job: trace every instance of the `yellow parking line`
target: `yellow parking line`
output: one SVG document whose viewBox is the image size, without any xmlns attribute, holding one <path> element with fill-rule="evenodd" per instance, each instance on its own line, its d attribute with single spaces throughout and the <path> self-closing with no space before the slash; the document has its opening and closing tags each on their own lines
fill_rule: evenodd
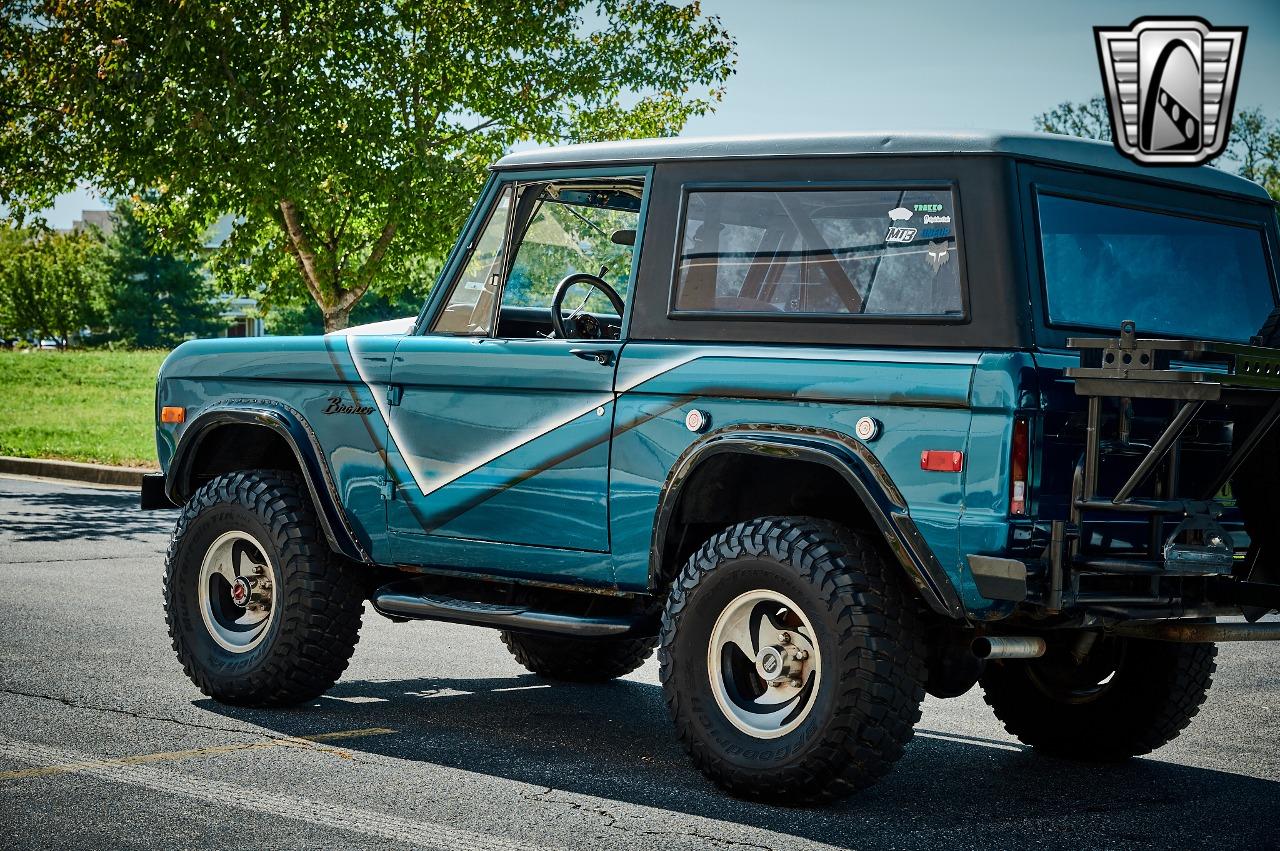
<svg viewBox="0 0 1280 851">
<path fill-rule="evenodd" d="M 279 747 L 292 747 L 326 752 L 345 758 L 350 758 L 351 754 L 340 749 L 324 747 L 316 744 L 322 742 L 394 733 L 390 728 L 366 728 L 304 736 L 266 739 L 260 741 L 169 752 L 162 752 L 10 771 L 0 773 L 0 781 L 24 779 L 68 773 L 94 766 L 115 766 L 136 765 L 220 755 L 235 752 L 269 749 Z"/>
</svg>

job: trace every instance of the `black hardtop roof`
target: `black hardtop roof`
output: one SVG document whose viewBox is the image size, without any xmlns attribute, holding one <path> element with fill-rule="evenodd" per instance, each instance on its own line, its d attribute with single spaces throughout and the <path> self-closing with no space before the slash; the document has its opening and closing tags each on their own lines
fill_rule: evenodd
<svg viewBox="0 0 1280 851">
<path fill-rule="evenodd" d="M 1138 176 L 1150 180 L 1163 180 L 1207 190 L 1245 196 L 1265 202 L 1271 200 L 1265 190 L 1256 183 L 1212 167 L 1141 167 L 1120 155 L 1110 143 L 1044 133 L 968 132 L 964 133 L 887 133 L 776 135 L 724 137 L 682 137 L 582 144 L 526 150 L 506 155 L 492 167 L 497 170 L 536 167 L 560 167 L 702 159 L 892 155 L 1001 155 Z"/>
</svg>

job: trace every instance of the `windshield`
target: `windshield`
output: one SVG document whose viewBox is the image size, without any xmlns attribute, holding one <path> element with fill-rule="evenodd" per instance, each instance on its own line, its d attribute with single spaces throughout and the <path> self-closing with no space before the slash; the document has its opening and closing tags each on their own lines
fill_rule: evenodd
<svg viewBox="0 0 1280 851">
<path fill-rule="evenodd" d="M 1087 327 L 1115 331 L 1123 320 L 1133 319 L 1142 333 L 1244 342 L 1257 333 L 1276 304 L 1262 229 L 1222 223 L 1043 194 L 1037 198 L 1047 303 L 1051 324 Z"/>
</svg>

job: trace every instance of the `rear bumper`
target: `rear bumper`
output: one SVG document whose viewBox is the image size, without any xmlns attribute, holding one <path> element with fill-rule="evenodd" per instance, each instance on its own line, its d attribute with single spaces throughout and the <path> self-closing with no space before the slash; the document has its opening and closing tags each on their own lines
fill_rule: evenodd
<svg viewBox="0 0 1280 851">
<path fill-rule="evenodd" d="M 1117 559 L 1092 561 L 1086 575 L 1101 582 L 1091 583 L 1080 582 L 1081 571 L 1074 572 L 1076 580 L 1064 589 L 1052 589 L 1053 565 L 1043 560 L 1029 560 L 973 555 L 967 559 L 978 590 L 985 598 L 1021 604 L 1022 608 L 1040 615 L 1073 613 L 1110 620 L 1142 620 L 1160 618 L 1247 616 L 1251 621 L 1270 611 L 1280 611 L 1280 584 L 1247 580 L 1230 574 L 1195 574 L 1169 569 L 1159 563 Z"/>
<path fill-rule="evenodd" d="M 166 494 L 164 474 L 157 473 L 143 475 L 140 489 L 140 509 L 145 510 L 170 509 L 179 507 L 170 500 Z"/>
</svg>

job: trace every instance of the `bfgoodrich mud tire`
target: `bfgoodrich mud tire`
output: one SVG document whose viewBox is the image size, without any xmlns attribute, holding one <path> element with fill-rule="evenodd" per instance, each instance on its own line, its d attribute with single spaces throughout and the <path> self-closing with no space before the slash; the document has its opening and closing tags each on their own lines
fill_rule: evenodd
<svg viewBox="0 0 1280 851">
<path fill-rule="evenodd" d="M 502 631 L 500 636 L 503 643 L 519 663 L 531 672 L 549 679 L 576 682 L 603 682 L 624 676 L 640 667 L 654 650 L 656 638 L 632 639 L 583 639 L 567 637 L 539 635 Z"/>
<path fill-rule="evenodd" d="M 346 667 L 357 642 L 363 604 L 362 593 L 346 562 L 329 550 L 300 478 L 290 473 L 270 471 L 223 474 L 203 485 L 181 511 L 168 552 L 164 585 L 164 602 L 171 641 L 187 675 L 206 695 L 230 704 L 281 706 L 309 700 L 328 690 Z M 242 606 L 236 597 L 248 597 Z"/>
<path fill-rule="evenodd" d="M 1210 687 L 1215 669 L 1216 646 L 1209 644 L 1183 644 L 1126 638 L 1100 640 L 1083 664 L 1074 664 L 1066 645 L 1050 645 L 1049 652 L 1040 659 L 995 661 L 988 664 L 980 680 L 986 700 L 1008 731 L 1027 744 L 1054 755 L 1096 761 L 1114 761 L 1151 752 L 1176 737 L 1198 712 Z"/>
<path fill-rule="evenodd" d="M 730 527 L 705 543 L 689 560 L 673 586 L 663 617 L 659 654 L 661 682 L 680 739 L 700 770 L 733 795 L 783 805 L 813 804 L 846 796 L 874 783 L 899 759 L 920 715 L 925 669 L 921 627 L 915 601 L 870 540 L 827 521 L 795 517 L 764 517 Z M 748 658 L 748 645 L 757 652 L 754 662 Z"/>
</svg>

